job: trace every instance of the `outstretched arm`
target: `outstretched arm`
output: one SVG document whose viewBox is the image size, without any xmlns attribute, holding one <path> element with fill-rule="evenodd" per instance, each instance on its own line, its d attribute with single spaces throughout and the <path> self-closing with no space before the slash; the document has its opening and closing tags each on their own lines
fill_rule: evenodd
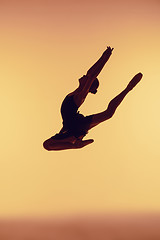
<svg viewBox="0 0 160 240">
<path fill-rule="evenodd" d="M 105 64 L 108 60 L 112 53 L 113 49 L 113 47 L 111 50 L 111 47 L 107 47 L 107 48 L 102 55 L 98 61 L 88 70 L 87 74 L 82 77 L 83 79 L 83 81 L 80 86 L 79 91 L 74 94 L 74 101 L 79 108 L 84 101 L 86 97 L 89 92 L 91 86 L 95 79 L 101 71 Z"/>
<path fill-rule="evenodd" d="M 102 55 L 98 61 L 88 70 L 87 75 L 91 76 L 92 78 L 96 78 L 99 74 L 106 63 L 109 59 L 112 53 L 113 49 L 114 48 L 108 47 L 107 48 Z"/>
<path fill-rule="evenodd" d="M 85 98 L 88 93 L 90 88 L 94 80 L 99 74 L 110 57 L 112 53 L 113 49 L 113 47 L 111 50 L 111 47 L 107 47 L 107 48 L 102 55 L 98 61 L 87 71 L 86 80 L 84 84 L 82 92 Z"/>
</svg>

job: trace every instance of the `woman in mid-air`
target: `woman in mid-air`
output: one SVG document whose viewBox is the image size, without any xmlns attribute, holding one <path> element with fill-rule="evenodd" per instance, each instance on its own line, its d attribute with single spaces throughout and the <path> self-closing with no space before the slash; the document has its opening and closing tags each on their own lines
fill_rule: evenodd
<svg viewBox="0 0 160 240">
<path fill-rule="evenodd" d="M 87 74 L 79 79 L 79 84 L 78 88 L 74 91 L 68 94 L 63 101 L 61 108 L 61 113 L 63 121 L 63 126 L 59 133 L 44 141 L 43 145 L 46 150 L 54 150 L 77 149 L 82 148 L 85 146 L 92 143 L 94 139 L 82 140 L 85 135 L 87 134 L 90 129 L 107 120 L 111 118 L 115 112 L 117 108 L 124 98 L 137 84 L 143 76 L 141 72 L 134 76 L 125 89 L 117 96 L 111 100 L 106 110 L 102 112 L 88 116 L 84 116 L 78 112 L 78 108 L 82 105 L 88 93 L 96 94 L 99 84 L 97 77 L 108 60 L 112 54 L 113 48 L 107 46 L 107 48 L 102 55 L 98 61 L 88 70 Z"/>
</svg>

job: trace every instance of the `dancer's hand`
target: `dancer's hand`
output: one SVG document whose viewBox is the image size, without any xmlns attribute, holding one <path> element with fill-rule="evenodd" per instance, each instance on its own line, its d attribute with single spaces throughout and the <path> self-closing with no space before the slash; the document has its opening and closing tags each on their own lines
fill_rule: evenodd
<svg viewBox="0 0 160 240">
<path fill-rule="evenodd" d="M 109 46 L 106 47 L 108 48 L 104 51 L 103 55 L 109 57 L 111 55 L 114 48 L 112 48 Z"/>
<path fill-rule="evenodd" d="M 111 53 L 112 53 L 112 52 L 114 48 L 112 48 L 109 46 L 107 46 L 107 48 L 106 52 Z"/>
</svg>

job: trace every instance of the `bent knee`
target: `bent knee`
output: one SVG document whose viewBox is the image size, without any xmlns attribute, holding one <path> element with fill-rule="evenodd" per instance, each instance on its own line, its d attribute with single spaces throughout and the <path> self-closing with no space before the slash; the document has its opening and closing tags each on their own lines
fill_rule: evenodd
<svg viewBox="0 0 160 240">
<path fill-rule="evenodd" d="M 106 120 L 107 120 L 113 117 L 114 113 L 115 112 L 111 112 L 106 115 Z"/>
<path fill-rule="evenodd" d="M 113 116 L 115 112 L 115 110 L 113 109 L 107 109 L 105 112 L 104 116 L 105 120 L 107 120 L 113 117 Z"/>
</svg>

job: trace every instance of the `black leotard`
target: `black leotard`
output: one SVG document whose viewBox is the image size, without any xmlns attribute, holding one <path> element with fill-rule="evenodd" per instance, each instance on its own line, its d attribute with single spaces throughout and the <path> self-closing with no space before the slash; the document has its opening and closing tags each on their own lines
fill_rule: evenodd
<svg viewBox="0 0 160 240">
<path fill-rule="evenodd" d="M 78 108 L 74 101 L 74 95 L 67 95 L 63 102 L 62 101 L 61 109 L 61 113 L 63 121 L 63 127 L 64 131 L 59 133 L 52 137 L 54 139 L 63 139 L 70 136 L 74 136 L 77 138 L 81 136 L 85 136 L 88 132 L 89 127 L 92 120 L 92 115 L 88 116 L 84 116 L 78 112 Z"/>
</svg>

